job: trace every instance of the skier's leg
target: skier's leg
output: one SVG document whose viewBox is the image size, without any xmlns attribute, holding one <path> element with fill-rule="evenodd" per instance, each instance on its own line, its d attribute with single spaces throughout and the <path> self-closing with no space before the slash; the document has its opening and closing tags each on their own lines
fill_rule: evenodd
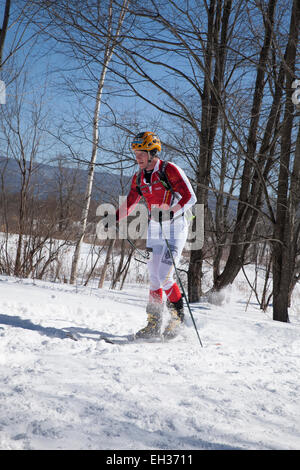
<svg viewBox="0 0 300 470">
<path fill-rule="evenodd" d="M 151 247 L 151 257 L 147 264 L 150 283 L 149 302 L 163 303 L 163 291 L 161 287 L 161 284 L 158 272 L 158 269 L 161 258 L 161 256 L 163 249 L 163 242 L 157 243 Z"/>
<path fill-rule="evenodd" d="M 146 307 L 147 319 L 147 325 L 135 334 L 136 338 L 146 338 L 160 335 L 161 325 L 162 321 L 163 301 L 163 291 L 161 287 L 157 269 L 163 248 L 162 243 L 152 248 L 152 254 L 151 258 L 148 262 L 148 268 L 150 280 L 150 287 L 149 298 L 148 303 Z"/>
<path fill-rule="evenodd" d="M 149 295 L 149 302 L 152 303 L 160 303 L 160 305 L 163 301 L 163 290 L 162 288 L 156 289 L 154 290 L 150 288 Z"/>
<path fill-rule="evenodd" d="M 173 302 L 177 302 L 181 297 L 181 293 L 177 283 L 174 280 L 174 274 L 175 270 L 172 258 L 168 247 L 166 243 L 164 242 L 163 250 L 161 254 L 158 268 L 157 277 L 159 280 L 159 282 L 165 292 L 167 297 L 169 301 Z M 176 265 L 179 261 L 186 241 L 186 237 L 182 237 L 178 239 L 169 239 L 169 246 L 172 252 L 173 258 Z"/>
<path fill-rule="evenodd" d="M 174 282 L 169 289 L 165 288 L 165 293 L 169 302 L 177 302 L 182 296 L 180 289 L 177 283 L 175 282 Z"/>
<path fill-rule="evenodd" d="M 179 326 L 184 322 L 184 312 L 183 299 L 178 284 L 174 280 L 174 272 L 175 270 L 172 258 L 169 251 L 169 247 L 165 246 L 161 259 L 161 262 L 159 268 L 159 273 L 160 281 L 168 299 L 167 306 L 170 313 L 170 319 L 163 333 L 163 336 L 168 337 L 174 337 L 178 332 Z M 176 264 L 179 260 L 186 241 L 187 233 L 185 238 L 183 235 L 180 239 L 171 239 L 169 242 L 169 246 L 172 252 L 173 258 Z"/>
</svg>

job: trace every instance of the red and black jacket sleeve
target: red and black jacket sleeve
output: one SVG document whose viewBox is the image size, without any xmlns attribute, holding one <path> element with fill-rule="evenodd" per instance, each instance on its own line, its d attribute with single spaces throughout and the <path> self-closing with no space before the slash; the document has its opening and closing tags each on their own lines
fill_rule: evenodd
<svg viewBox="0 0 300 470">
<path fill-rule="evenodd" d="M 136 173 L 133 177 L 131 184 L 130 190 L 125 201 L 123 203 L 119 208 L 116 213 L 116 218 L 117 222 L 128 216 L 133 209 L 140 200 L 141 199 L 141 195 L 139 194 L 138 189 L 136 183 L 137 174 Z"/>
</svg>

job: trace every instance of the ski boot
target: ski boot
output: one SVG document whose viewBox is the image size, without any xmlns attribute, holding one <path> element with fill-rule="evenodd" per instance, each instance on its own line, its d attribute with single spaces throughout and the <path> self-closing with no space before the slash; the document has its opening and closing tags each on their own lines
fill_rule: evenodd
<svg viewBox="0 0 300 470">
<path fill-rule="evenodd" d="M 163 333 L 163 337 L 167 339 L 170 339 L 175 337 L 179 332 L 180 328 L 182 325 L 184 321 L 184 313 L 183 298 L 181 297 L 177 302 L 173 302 L 167 301 L 167 307 L 171 315 L 171 317 Z"/>
<path fill-rule="evenodd" d="M 146 310 L 147 314 L 147 320 L 148 322 L 146 326 L 140 330 L 135 334 L 135 338 L 139 339 L 140 338 L 146 338 L 159 337 L 161 328 L 162 320 L 162 316 L 163 304 L 159 303 L 152 302 L 147 304 Z"/>
</svg>

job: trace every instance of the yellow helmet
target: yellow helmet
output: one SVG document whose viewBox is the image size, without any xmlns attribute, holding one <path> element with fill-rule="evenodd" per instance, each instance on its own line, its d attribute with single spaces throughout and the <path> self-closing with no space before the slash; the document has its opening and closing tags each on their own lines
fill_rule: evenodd
<svg viewBox="0 0 300 470">
<path fill-rule="evenodd" d="M 146 132 L 142 132 L 136 135 L 131 145 L 132 150 L 136 150 L 149 151 L 155 150 L 159 152 L 161 151 L 161 143 L 159 137 L 156 136 L 154 132 L 150 132 L 148 131 Z M 152 152 L 155 153 L 157 152 Z"/>
</svg>

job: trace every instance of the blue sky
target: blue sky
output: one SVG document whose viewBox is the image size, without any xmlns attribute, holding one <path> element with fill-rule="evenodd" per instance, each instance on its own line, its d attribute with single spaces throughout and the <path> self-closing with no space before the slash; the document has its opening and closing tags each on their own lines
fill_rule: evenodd
<svg viewBox="0 0 300 470">
<path fill-rule="evenodd" d="M 61 46 L 54 41 L 47 41 L 43 38 L 38 43 L 30 54 L 26 63 L 26 68 L 30 85 L 28 89 L 28 102 L 29 106 L 34 95 L 38 96 L 44 90 L 44 106 L 49 113 L 49 131 L 55 133 L 63 127 L 71 131 L 66 138 L 67 142 L 73 146 L 75 151 L 89 159 L 91 151 L 91 143 L 87 141 L 91 134 L 92 125 L 91 125 L 94 106 L 95 84 L 91 85 L 83 69 L 78 69 L 78 63 L 73 59 L 68 58 L 60 52 Z M 133 96 L 123 92 L 117 93 L 120 87 L 109 72 L 105 85 L 103 100 L 100 116 L 112 117 L 115 110 L 126 125 L 132 119 L 131 128 L 134 128 L 134 121 L 139 123 L 139 131 L 148 129 L 151 122 L 158 121 L 160 129 L 166 130 L 165 135 L 162 130 L 160 136 L 162 140 L 173 134 L 168 118 L 148 104 Z M 121 138 L 123 131 L 114 129 L 108 126 L 107 121 L 100 121 L 100 129 L 101 141 L 110 145 L 113 140 Z M 199 97 L 196 97 L 193 90 L 189 94 L 188 87 L 180 80 L 180 92 L 186 94 L 188 106 L 200 111 Z M 169 87 L 173 80 L 173 88 L 177 87 L 175 80 L 159 66 L 151 66 L 149 70 L 157 75 L 163 76 Z M 149 85 L 139 84 L 148 97 L 158 99 L 158 91 Z M 64 82 L 66 78 L 73 81 L 80 90 L 80 94 L 76 95 L 68 90 Z M 51 150 L 52 154 L 69 152 L 67 147 L 57 141 Z M 20 65 L 29 49 L 29 44 L 16 55 L 16 59 Z M 187 65 L 186 61 L 177 54 L 176 59 L 176 66 L 184 70 Z M 246 81 L 251 85 L 251 73 L 255 76 L 255 67 L 248 75 L 244 75 L 240 78 L 244 86 Z M 9 49 L 10 42 L 14 31 L 9 31 L 6 48 Z M 98 159 L 100 163 L 106 155 L 100 150 Z M 93 71 L 98 76 L 100 67 L 97 65 L 93 67 Z M 168 55 L 162 55 L 159 60 L 169 60 Z M 2 18 L 4 2 L 0 6 L 0 14 Z M 82 92 L 91 86 L 89 95 Z M 29 37 L 33 29 L 26 30 Z M 286 25 L 282 24 L 282 31 L 286 30 Z M 84 130 L 79 131 L 79 126 L 84 126 Z M 9 88 L 7 94 L 10 99 Z M 127 170 L 132 173 L 133 169 Z M 84 138 L 85 131 L 87 139 Z"/>
<path fill-rule="evenodd" d="M 44 93 L 45 106 L 49 111 L 51 127 L 57 127 L 63 125 L 73 132 L 68 138 L 68 142 L 72 141 L 76 150 L 85 154 L 90 154 L 91 144 L 82 140 L 82 134 L 76 133 L 76 120 L 81 124 L 86 125 L 87 136 L 91 135 L 91 125 L 94 102 L 94 97 L 83 93 L 79 96 L 69 92 L 64 84 L 64 78 L 71 79 L 82 90 L 87 86 L 86 75 L 83 69 L 77 69 L 78 63 L 58 52 L 61 46 L 52 41 L 47 42 L 43 39 L 30 53 L 26 65 L 30 85 L 28 89 L 28 103 L 32 98 L 33 94 Z M 112 117 L 115 110 L 124 118 L 124 125 L 128 120 L 137 121 L 139 125 L 139 130 L 147 130 L 153 121 L 158 121 L 162 128 L 167 127 L 166 123 L 168 120 L 165 116 L 150 105 L 135 97 L 129 92 L 118 94 L 119 85 L 112 81 L 112 74 L 108 73 L 103 96 L 103 104 L 101 109 L 100 118 L 104 115 Z M 100 129 L 102 137 L 110 141 L 118 131 L 110 129 L 107 125 L 107 121 L 100 123 Z M 140 83 L 139 87 L 149 99 L 157 98 L 158 94 L 156 89 L 147 85 L 147 89 Z M 173 80 L 175 89 L 176 84 L 171 75 L 165 73 L 160 66 L 155 66 L 155 76 L 164 74 L 169 86 Z M 25 55 L 29 50 L 29 44 L 16 56 L 18 63 L 21 64 Z M 14 31 L 10 31 L 7 40 L 6 49 L 9 49 L 11 39 Z M 57 144 L 57 151 L 67 151 L 61 144 Z M 26 31 L 29 37 L 34 29 L 30 28 Z M 1 5 L 0 14 L 3 13 L 3 2 Z M 95 66 L 92 71 L 99 73 Z M 179 83 L 182 91 L 183 83 Z M 160 138 L 164 139 L 163 131 Z M 166 60 L 165 56 L 159 60 Z M 95 95 L 95 83 L 93 86 Z"/>
<path fill-rule="evenodd" d="M 29 108 L 33 100 L 40 95 L 43 95 L 44 107 L 49 116 L 49 131 L 55 133 L 63 127 L 71 132 L 65 138 L 66 142 L 72 145 L 74 150 L 88 160 L 91 153 L 91 144 L 88 140 L 91 136 L 92 129 L 91 125 L 95 101 L 95 83 L 87 82 L 87 76 L 83 68 L 78 68 L 78 61 L 66 57 L 62 52 L 62 46 L 57 44 L 54 40 L 46 41 L 42 38 L 31 49 L 32 41 L 25 45 L 6 65 L 3 76 L 7 84 L 7 103 L 14 99 L 14 86 L 8 84 L 12 63 L 14 70 L 23 66 L 24 58 L 28 55 L 23 71 L 26 72 L 28 82 L 25 100 Z M 100 116 L 109 112 L 109 108 L 125 114 L 131 113 L 137 114 L 145 108 L 145 104 L 138 104 L 136 99 L 113 94 L 112 83 L 108 74 L 105 86 Z M 4 56 L 9 53 L 18 26 L 14 25 L 8 32 L 6 40 Z M 68 148 L 58 141 L 53 145 L 56 140 L 49 138 L 53 146 L 51 152 L 53 157 L 56 153 L 68 153 Z M 85 88 L 89 93 L 74 94 L 68 90 L 65 79 L 72 80 L 81 91 Z M 100 121 L 100 134 L 102 139 L 109 141 L 112 131 L 106 124 Z M 23 39 L 29 38 L 34 31 L 34 27 L 28 27 Z M 0 3 L 0 17 L 2 22 L 4 8 L 4 2 Z M 85 127 L 84 132 L 87 138 L 83 139 L 83 132 L 78 130 L 81 125 Z M 95 74 L 99 74 L 100 66 L 93 68 Z M 12 11 L 11 19 L 14 15 L 14 11 Z M 150 110 L 148 110 L 148 120 Z M 109 107 L 104 104 L 108 103 Z"/>
</svg>

